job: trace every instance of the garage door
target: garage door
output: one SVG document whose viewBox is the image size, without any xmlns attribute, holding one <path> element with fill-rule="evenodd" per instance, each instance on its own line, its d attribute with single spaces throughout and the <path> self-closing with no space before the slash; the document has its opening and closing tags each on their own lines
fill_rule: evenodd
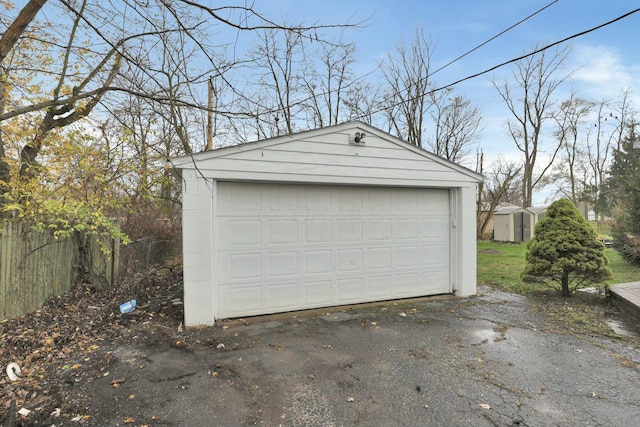
<svg viewBox="0 0 640 427">
<path fill-rule="evenodd" d="M 219 182 L 217 192 L 214 246 L 214 258 L 219 318 L 226 318 L 320 307 L 447 293 L 451 293 L 449 261 L 450 222 L 448 190 L 241 183 Z"/>
</svg>

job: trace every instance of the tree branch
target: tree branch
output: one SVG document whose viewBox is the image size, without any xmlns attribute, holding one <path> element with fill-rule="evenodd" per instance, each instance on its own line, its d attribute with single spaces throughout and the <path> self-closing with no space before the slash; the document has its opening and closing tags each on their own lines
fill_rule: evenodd
<svg viewBox="0 0 640 427">
<path fill-rule="evenodd" d="M 17 18 L 13 21 L 0 40 L 0 65 L 14 46 L 27 27 L 33 20 L 42 7 L 43 7 L 47 0 L 30 0 L 20 12 Z"/>
</svg>

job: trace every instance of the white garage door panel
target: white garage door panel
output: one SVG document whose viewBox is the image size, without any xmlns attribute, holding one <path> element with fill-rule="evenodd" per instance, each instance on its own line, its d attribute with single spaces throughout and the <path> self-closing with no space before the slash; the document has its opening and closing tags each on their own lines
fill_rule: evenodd
<svg viewBox="0 0 640 427">
<path fill-rule="evenodd" d="M 392 297 L 391 286 L 393 282 L 393 278 L 391 275 L 387 275 L 375 276 L 372 275 L 368 276 L 369 292 L 370 296 L 375 299 L 388 299 Z"/>
<path fill-rule="evenodd" d="M 449 250 L 449 190 L 263 184 L 219 182 L 218 186 L 216 243 L 217 253 L 216 275 L 219 317 L 225 318 L 352 303 L 444 293 L 450 293 Z"/>
</svg>

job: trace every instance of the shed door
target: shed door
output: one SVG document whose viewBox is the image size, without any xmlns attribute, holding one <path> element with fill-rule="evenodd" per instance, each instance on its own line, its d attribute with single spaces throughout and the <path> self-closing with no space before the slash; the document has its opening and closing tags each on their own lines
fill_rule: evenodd
<svg viewBox="0 0 640 427">
<path fill-rule="evenodd" d="M 514 242 L 526 242 L 530 240 L 532 236 L 532 229 L 531 225 L 532 215 L 524 212 L 517 212 L 513 214 L 514 222 Z"/>
<path fill-rule="evenodd" d="M 532 221 L 533 215 L 532 215 L 528 213 L 523 213 L 522 226 L 522 241 L 524 242 L 531 241 L 533 228 L 532 227 Z"/>
<path fill-rule="evenodd" d="M 244 183 L 219 182 L 215 220 L 216 225 L 214 265 L 219 318 L 226 318 L 320 307 L 447 293 L 451 292 L 449 260 L 450 242 L 449 190 Z"/>
</svg>

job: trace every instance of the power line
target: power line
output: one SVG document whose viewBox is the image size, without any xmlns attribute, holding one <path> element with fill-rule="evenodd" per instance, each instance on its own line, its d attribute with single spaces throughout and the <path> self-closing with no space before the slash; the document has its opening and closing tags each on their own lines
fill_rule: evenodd
<svg viewBox="0 0 640 427">
<path fill-rule="evenodd" d="M 529 15 L 483 42 L 471 49 L 450 61 L 444 65 L 432 72 L 427 74 L 424 78 L 419 79 L 412 85 L 416 85 L 420 83 L 427 82 L 432 76 L 486 45 L 523 23 L 550 7 L 560 0 L 553 0 L 553 1 Z M 404 101 L 393 104 L 389 107 L 380 109 L 376 113 L 401 104 L 404 102 L 415 99 L 422 95 L 419 95 Z M 392 99 L 394 95 L 389 95 L 380 102 L 383 104 Z M 399 93 L 409 92 L 410 88 L 408 87 L 398 91 Z M 426 91 L 425 95 L 431 93 Z M 360 118 L 363 116 L 359 116 L 356 118 Z"/>
<path fill-rule="evenodd" d="M 463 58 L 496 39 L 514 28 L 530 19 L 559 1 L 560 0 L 555 0 L 550 3 L 517 22 L 489 39 L 461 55 L 457 57 L 428 75 L 424 80 L 425 80 L 442 70 L 448 67 Z"/>
<path fill-rule="evenodd" d="M 425 95 L 434 93 L 451 87 L 468 80 L 481 76 L 504 66 L 521 60 L 537 54 L 573 39 L 590 33 L 605 27 L 630 16 L 640 11 L 640 7 L 618 17 L 597 26 L 572 35 L 544 46 L 531 52 L 496 65 L 482 71 L 460 79 L 446 85 L 431 90 L 425 93 Z M 388 106 L 383 107 L 368 113 L 369 115 L 376 114 L 389 109 L 393 108 L 406 102 L 418 99 L 422 95 L 398 102 Z M 358 116 L 358 118 L 362 118 L 364 116 Z"/>
<path fill-rule="evenodd" d="M 432 76 L 472 53 L 496 39 L 550 7 L 560 0 L 554 0 L 522 19 L 483 42 L 447 63 L 425 77 L 418 80 L 415 84 L 427 80 Z M 310 96 L 295 103 L 294 105 L 300 105 L 311 100 L 313 96 L 326 96 L 337 91 L 325 91 L 316 95 Z M 399 102 L 372 112 L 371 114 L 375 114 L 408 101 L 409 100 Z M 267 108 L 259 114 L 269 114 L 276 113 L 280 110 L 277 108 Z M 357 81 L 361 80 L 375 71 L 374 70 L 364 75 L 357 78 Z M 383 103 L 391 99 L 392 95 L 380 101 Z M 410 88 L 406 88 L 398 92 L 408 92 Z M 248 100 L 255 105 L 260 106 L 256 101 Z M 354 117 L 357 119 L 362 118 L 365 116 L 362 115 Z M 437 89 L 426 93 L 436 92 Z M 416 99 L 417 97 L 408 99 L 411 100 Z"/>
</svg>

